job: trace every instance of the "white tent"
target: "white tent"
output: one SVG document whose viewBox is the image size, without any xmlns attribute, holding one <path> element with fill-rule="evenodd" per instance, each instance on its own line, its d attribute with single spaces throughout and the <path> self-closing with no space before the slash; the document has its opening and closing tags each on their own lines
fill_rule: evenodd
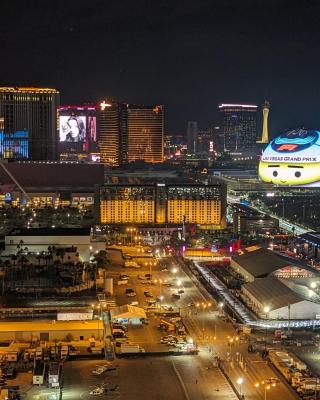
<svg viewBox="0 0 320 400">
<path fill-rule="evenodd" d="M 123 320 L 128 322 L 129 323 L 140 323 L 141 318 L 142 319 L 147 319 L 146 314 L 144 309 L 142 308 L 130 305 L 124 305 L 111 310 L 110 309 L 111 319 L 112 321 L 117 320 Z"/>
</svg>

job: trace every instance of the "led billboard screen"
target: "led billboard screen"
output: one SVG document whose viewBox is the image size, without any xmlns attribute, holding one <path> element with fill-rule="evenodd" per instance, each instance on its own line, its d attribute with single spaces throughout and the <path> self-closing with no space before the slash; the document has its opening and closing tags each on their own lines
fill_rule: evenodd
<svg viewBox="0 0 320 400">
<path fill-rule="evenodd" d="M 28 131 L 17 131 L 12 133 L 8 133 L 0 132 L 0 158 L 6 159 L 10 159 L 21 160 L 28 159 L 29 155 L 29 136 Z"/>
<path fill-rule="evenodd" d="M 70 115 L 68 116 L 62 115 L 64 116 L 60 116 L 59 132 L 60 138 L 60 142 L 84 142 L 86 138 L 86 116 L 74 116 Z"/>
<path fill-rule="evenodd" d="M 320 132 L 314 130 L 308 131 L 303 129 L 299 129 L 282 134 L 271 141 L 263 152 L 259 164 L 259 176 L 263 181 L 277 185 L 284 186 L 320 187 Z"/>
</svg>

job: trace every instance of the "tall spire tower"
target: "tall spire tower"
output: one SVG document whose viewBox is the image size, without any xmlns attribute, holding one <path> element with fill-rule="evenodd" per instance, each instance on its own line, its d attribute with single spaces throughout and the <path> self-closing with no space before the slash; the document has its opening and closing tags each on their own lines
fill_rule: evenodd
<svg viewBox="0 0 320 400">
<path fill-rule="evenodd" d="M 263 123 L 262 136 L 261 141 L 258 141 L 258 143 L 266 144 L 269 143 L 268 121 L 268 120 L 270 105 L 270 104 L 266 99 L 263 105 Z"/>
</svg>

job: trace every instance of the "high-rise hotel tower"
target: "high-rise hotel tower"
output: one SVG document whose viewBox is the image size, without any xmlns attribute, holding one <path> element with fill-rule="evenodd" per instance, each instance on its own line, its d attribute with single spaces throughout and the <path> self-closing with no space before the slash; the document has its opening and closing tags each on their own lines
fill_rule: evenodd
<svg viewBox="0 0 320 400">
<path fill-rule="evenodd" d="M 103 101 L 100 105 L 98 112 L 99 128 L 99 143 L 101 162 L 111 166 L 117 166 L 139 160 L 142 160 L 148 163 L 159 163 L 163 162 L 164 156 L 164 121 L 163 106 L 151 106 L 133 105 L 112 101 Z"/>
<path fill-rule="evenodd" d="M 139 160 L 142 160 L 148 163 L 159 163 L 163 162 L 164 156 L 164 117 L 163 106 L 159 105 L 152 106 L 128 105 L 128 125 L 128 162 Z"/>
<path fill-rule="evenodd" d="M 219 104 L 220 124 L 223 137 L 223 146 L 225 152 L 235 152 L 235 151 L 251 149 L 255 147 L 257 138 L 257 105 L 239 104 Z"/>
<path fill-rule="evenodd" d="M 6 137 L 14 139 L 23 136 L 24 140 L 28 142 L 28 148 L 27 153 L 30 160 L 56 160 L 58 156 L 57 147 L 58 143 L 57 112 L 60 98 L 59 93 L 56 89 L 27 87 L 0 87 L 0 118 L 3 118 L 3 132 Z"/>
</svg>

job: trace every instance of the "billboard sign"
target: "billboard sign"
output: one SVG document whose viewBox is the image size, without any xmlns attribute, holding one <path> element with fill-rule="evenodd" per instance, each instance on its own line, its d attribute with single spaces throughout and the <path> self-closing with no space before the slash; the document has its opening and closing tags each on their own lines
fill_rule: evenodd
<svg viewBox="0 0 320 400">
<path fill-rule="evenodd" d="M 277 137 L 271 141 L 263 152 L 259 164 L 259 177 L 265 182 L 283 186 L 320 187 L 320 131 L 313 130 L 309 131 L 302 129 L 292 130 Z"/>
<path fill-rule="evenodd" d="M 84 142 L 86 138 L 86 116 L 75 116 L 71 115 L 67 116 L 63 115 L 60 118 L 59 130 L 60 134 L 60 142 Z"/>
</svg>

